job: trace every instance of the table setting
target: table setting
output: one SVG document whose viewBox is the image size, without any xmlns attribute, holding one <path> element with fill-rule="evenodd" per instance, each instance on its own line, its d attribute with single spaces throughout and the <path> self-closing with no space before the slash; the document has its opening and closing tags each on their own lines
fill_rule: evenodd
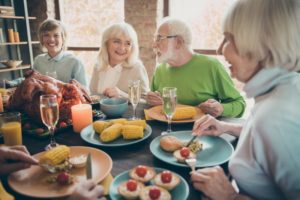
<svg viewBox="0 0 300 200">
<path fill-rule="evenodd" d="M 166 135 L 171 135 L 185 141 L 191 140 L 191 131 L 194 121 L 204 114 L 197 108 L 193 107 L 193 114 L 191 118 L 186 118 L 178 121 L 164 119 L 156 116 L 164 116 L 165 109 L 162 106 L 150 108 L 148 104 L 138 102 L 131 106 L 128 101 L 124 101 L 127 106 L 125 110 L 117 109 L 112 114 L 106 111 L 103 105 L 108 103 L 108 107 L 125 103 L 122 99 L 104 98 L 102 97 L 91 104 L 78 104 L 71 107 L 70 119 L 73 121 L 71 125 L 60 130 L 58 135 L 55 131 L 51 140 L 55 139 L 55 143 L 68 146 L 71 150 L 71 155 L 87 154 L 91 153 L 92 157 L 92 174 L 96 181 L 104 185 L 108 199 L 123 199 L 118 193 L 116 188 L 123 181 L 128 178 L 128 171 L 140 165 L 144 165 L 153 168 L 158 172 L 168 170 L 178 175 L 181 179 L 181 183 L 175 191 L 170 191 L 171 196 L 176 196 L 172 199 L 200 199 L 201 193 L 193 189 L 189 181 L 189 175 L 190 169 L 188 163 L 180 163 L 173 159 L 172 154 L 163 150 L 159 147 L 159 142 L 162 137 Z M 6 189 L 15 196 L 16 199 L 23 199 L 40 198 L 44 199 L 65 197 L 70 194 L 76 184 L 66 187 L 63 191 L 56 187 L 50 188 L 45 187 L 45 183 L 40 181 L 40 177 L 44 176 L 40 166 L 35 166 L 23 171 L 17 172 L 2 181 Z M 233 152 L 233 147 L 231 143 L 222 138 L 207 137 L 196 138 L 203 144 L 203 148 L 197 155 L 195 165 L 196 168 L 219 165 L 221 165 L 226 171 L 227 167 L 226 163 Z M 93 125 L 97 121 L 110 124 L 108 127 L 114 126 L 118 127 L 120 122 L 114 123 L 113 120 L 123 120 L 123 126 L 134 126 L 125 123 L 136 120 L 146 121 L 142 131 L 142 137 L 133 139 L 124 139 L 124 133 L 121 131 L 116 139 L 108 142 L 102 141 L 100 135 L 103 133 L 97 133 Z M 38 159 L 49 143 L 49 133 L 43 137 L 48 139 L 42 140 L 25 133 L 24 123 L 22 126 L 23 135 L 21 144 L 25 145 L 33 156 Z M 59 119 L 55 119 L 53 113 L 47 116 L 50 120 L 49 130 L 53 131 L 53 127 L 59 124 Z M 92 108 L 96 106 L 103 115 L 99 118 L 93 117 Z M 73 173 L 80 178 L 86 178 L 87 171 L 83 169 Z M 172 129 L 167 132 L 166 130 L 172 123 Z M 177 108 L 184 108 L 186 105 L 177 105 Z M 152 186 L 152 181 L 145 186 Z M 105 170 L 98 170 L 102 168 L 106 166 Z M 33 186 L 37 189 L 30 190 Z M 134 101 L 131 97 L 129 102 Z M 5 143 L 2 138 L 0 142 Z M 173 112 L 175 113 L 176 103 Z M 57 146 L 53 144 L 49 146 Z M 41 104 L 41 107 L 46 105 Z M 104 161 L 100 159 L 107 159 Z"/>
</svg>

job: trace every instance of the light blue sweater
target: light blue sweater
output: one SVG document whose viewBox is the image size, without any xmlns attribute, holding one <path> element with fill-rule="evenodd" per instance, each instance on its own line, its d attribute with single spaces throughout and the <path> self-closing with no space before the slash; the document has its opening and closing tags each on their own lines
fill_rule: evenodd
<svg viewBox="0 0 300 200">
<path fill-rule="evenodd" d="M 87 88 L 87 83 L 84 65 L 83 64 L 79 59 L 72 54 L 64 51 L 61 51 L 59 54 L 52 58 L 47 53 L 39 55 L 35 58 L 33 68 L 41 73 L 45 75 L 47 71 L 50 72 L 56 71 L 57 75 L 57 79 L 67 83 L 68 82 L 72 79 L 75 79 Z"/>
<path fill-rule="evenodd" d="M 300 199 L 300 156 L 300 111 L 299 107 L 300 101 L 300 74 L 280 68 L 274 68 L 270 69 L 264 69 L 259 72 L 246 84 L 244 89 L 248 97 L 255 97 L 255 104 L 249 118 L 243 127 L 236 150 L 229 164 L 229 168 L 230 172 L 236 181 L 240 189 L 240 192 L 250 196 L 255 199 L 268 199 L 272 200 L 281 199 Z"/>
</svg>

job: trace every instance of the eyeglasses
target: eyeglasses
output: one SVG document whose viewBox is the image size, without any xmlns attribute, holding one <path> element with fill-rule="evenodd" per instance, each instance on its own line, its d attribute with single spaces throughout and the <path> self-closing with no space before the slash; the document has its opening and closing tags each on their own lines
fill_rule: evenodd
<svg viewBox="0 0 300 200">
<path fill-rule="evenodd" d="M 155 37 L 154 38 L 154 42 L 159 43 L 161 40 L 173 38 L 177 37 L 177 35 L 170 35 L 166 36 L 158 35 Z"/>
</svg>

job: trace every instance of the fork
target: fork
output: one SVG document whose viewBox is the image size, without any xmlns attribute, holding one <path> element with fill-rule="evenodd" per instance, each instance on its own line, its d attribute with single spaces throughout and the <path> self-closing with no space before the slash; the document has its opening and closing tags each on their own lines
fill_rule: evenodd
<svg viewBox="0 0 300 200">
<path fill-rule="evenodd" d="M 188 164 L 187 165 L 193 170 L 191 171 L 195 171 L 196 162 L 197 162 L 196 158 L 189 158 L 184 161 Z"/>
</svg>

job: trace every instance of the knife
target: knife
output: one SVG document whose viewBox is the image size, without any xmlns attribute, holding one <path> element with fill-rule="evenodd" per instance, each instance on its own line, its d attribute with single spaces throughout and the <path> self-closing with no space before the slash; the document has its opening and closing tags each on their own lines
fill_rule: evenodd
<svg viewBox="0 0 300 200">
<path fill-rule="evenodd" d="M 86 175 L 87 179 L 91 179 L 92 177 L 92 160 L 91 153 L 89 153 L 87 157 L 86 164 Z"/>
</svg>

